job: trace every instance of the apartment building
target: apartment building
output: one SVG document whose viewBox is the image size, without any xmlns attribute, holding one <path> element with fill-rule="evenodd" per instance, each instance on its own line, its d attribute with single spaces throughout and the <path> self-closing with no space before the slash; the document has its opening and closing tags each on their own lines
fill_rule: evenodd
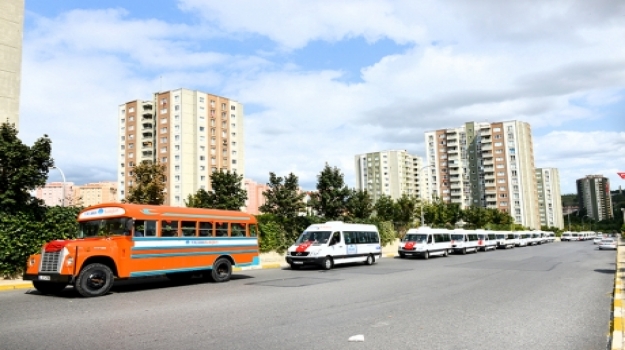
<svg viewBox="0 0 625 350">
<path fill-rule="evenodd" d="M 42 187 L 38 187 L 35 192 L 35 197 L 43 201 L 46 206 L 69 206 L 74 205 L 74 191 L 75 187 L 73 182 L 51 182 Z"/>
<path fill-rule="evenodd" d="M 410 154 L 405 150 L 390 150 L 386 151 L 376 152 L 355 155 L 356 190 L 367 190 L 375 202 L 383 195 L 387 195 L 394 199 L 398 199 L 404 194 L 421 198 L 423 193 L 425 193 L 427 185 L 424 177 L 420 175 L 423 166 L 423 162 L 421 158 Z"/>
<path fill-rule="evenodd" d="M 0 1 L 0 107 L 0 124 L 7 122 L 19 129 L 19 116 L 22 52 L 24 13 L 24 0 L 13 0 L 9 1 Z"/>
<path fill-rule="evenodd" d="M 540 221 L 531 129 L 528 123 L 517 121 L 506 121 L 491 123 L 466 122 L 463 127 L 425 132 L 426 154 L 428 165 L 429 198 L 437 198 L 449 203 L 458 203 L 463 207 L 476 206 L 493 208 L 510 213 L 517 223 L 530 228 L 540 228 Z"/>
<path fill-rule="evenodd" d="M 245 170 L 244 153 L 244 112 L 242 104 L 228 98 L 193 90 L 179 89 L 170 91 L 154 93 L 151 100 L 135 100 L 120 105 L 118 110 L 119 136 L 118 177 L 119 200 L 124 199 L 132 182 L 132 168 L 141 161 L 158 162 L 166 166 L 166 205 L 183 206 L 185 198 L 200 189 L 211 190 L 210 177 L 211 172 L 229 170 L 243 176 Z"/>
<path fill-rule="evenodd" d="M 98 204 L 116 202 L 118 201 L 117 194 L 117 182 L 99 182 L 95 183 L 89 183 L 84 185 L 74 186 L 74 203 L 86 207 Z"/>
<path fill-rule="evenodd" d="M 563 210 L 561 197 L 559 173 L 558 169 L 554 168 L 536 168 L 536 173 L 538 197 L 539 213 L 541 222 L 541 226 L 556 227 L 560 229 L 564 228 Z"/>
<path fill-rule="evenodd" d="M 579 200 L 579 207 L 586 210 L 587 215 L 591 218 L 596 221 L 611 219 L 613 218 L 612 199 L 610 193 L 610 188 L 609 179 L 601 175 L 587 175 L 587 176 L 576 181 L 577 187 L 577 192 Z"/>
<path fill-rule="evenodd" d="M 259 210 L 260 206 L 264 205 L 266 201 L 263 192 L 267 191 L 270 187 L 265 184 L 260 184 L 250 179 L 244 179 L 244 186 L 247 193 L 247 199 L 243 211 L 253 215 L 257 215 L 261 212 Z"/>
</svg>

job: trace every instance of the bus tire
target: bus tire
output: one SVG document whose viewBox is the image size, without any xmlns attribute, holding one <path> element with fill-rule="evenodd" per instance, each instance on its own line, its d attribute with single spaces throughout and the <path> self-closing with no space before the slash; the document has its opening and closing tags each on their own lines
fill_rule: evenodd
<svg viewBox="0 0 625 350">
<path fill-rule="evenodd" d="M 36 290 L 42 294 L 47 295 L 57 295 L 61 293 L 66 287 L 68 283 L 56 282 L 50 282 L 32 281 L 33 285 Z"/>
<path fill-rule="evenodd" d="M 448 257 L 448 251 L 446 248 L 443 252 L 443 257 Z"/>
<path fill-rule="evenodd" d="M 466 255 L 467 251 L 466 252 L 466 248 L 463 248 L 462 250 L 462 254 L 465 255 Z"/>
<path fill-rule="evenodd" d="M 374 262 L 375 261 L 373 256 L 370 254 L 369 254 L 366 259 L 365 261 L 365 265 L 372 265 Z"/>
<path fill-rule="evenodd" d="M 300 265 L 292 264 L 290 264 L 290 268 L 293 270 L 298 270 L 300 269 Z"/>
<path fill-rule="evenodd" d="M 423 259 L 428 260 L 429 258 L 429 252 L 427 251 L 426 250 L 423 254 Z"/>
<path fill-rule="evenodd" d="M 95 297 L 104 295 L 108 293 L 112 286 L 114 281 L 114 277 L 113 273 L 109 267 L 103 264 L 98 263 L 94 263 L 88 265 L 81 270 L 75 283 L 75 287 L 79 294 L 85 297 Z"/>
<path fill-rule="evenodd" d="M 322 267 L 324 270 L 328 270 L 332 269 L 333 265 L 333 262 L 331 257 L 330 256 L 326 256 L 324 260 L 323 259 L 323 263 Z"/>
<path fill-rule="evenodd" d="M 230 261 L 226 258 L 221 258 L 217 259 L 214 263 L 211 272 L 211 279 L 213 282 L 220 283 L 229 281 L 231 277 L 232 271 L 232 265 Z"/>
</svg>

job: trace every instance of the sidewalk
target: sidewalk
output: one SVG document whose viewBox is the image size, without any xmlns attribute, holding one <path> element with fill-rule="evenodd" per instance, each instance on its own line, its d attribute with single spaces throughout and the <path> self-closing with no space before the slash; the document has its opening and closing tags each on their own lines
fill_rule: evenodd
<svg viewBox="0 0 625 350">
<path fill-rule="evenodd" d="M 619 238 L 617 248 L 616 261 L 615 280 L 613 296 L 613 317 L 611 330 L 612 340 L 611 349 L 625 349 L 625 326 L 624 322 L 625 308 L 625 240 Z"/>
<path fill-rule="evenodd" d="M 32 282 L 28 281 L 24 281 L 20 278 L 21 279 L 0 279 L 0 291 L 12 290 L 17 289 L 22 289 L 33 288 Z"/>
</svg>

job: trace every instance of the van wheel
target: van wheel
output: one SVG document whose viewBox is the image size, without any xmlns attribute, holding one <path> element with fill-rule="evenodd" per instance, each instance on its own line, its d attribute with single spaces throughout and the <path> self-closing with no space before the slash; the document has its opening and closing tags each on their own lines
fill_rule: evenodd
<svg viewBox="0 0 625 350">
<path fill-rule="evenodd" d="M 333 262 L 331 257 L 327 256 L 324 260 L 323 262 L 323 266 L 322 266 L 324 270 L 330 270 L 333 266 Z"/>
<path fill-rule="evenodd" d="M 109 291 L 113 284 L 114 276 L 110 268 L 104 264 L 94 263 L 88 265 L 81 270 L 75 283 L 75 287 L 79 294 L 85 297 L 95 297 L 104 295 Z"/>
<path fill-rule="evenodd" d="M 405 258 L 405 254 L 406 253 L 400 252 L 398 253 L 400 258 Z"/>
<path fill-rule="evenodd" d="M 232 267 L 231 263 L 228 259 L 224 258 L 220 258 L 214 262 L 210 277 L 211 280 L 218 283 L 230 281 L 232 271 Z"/>
<path fill-rule="evenodd" d="M 443 257 L 448 257 L 448 250 L 445 249 L 443 252 Z"/>
<path fill-rule="evenodd" d="M 429 259 L 429 253 L 427 250 L 423 255 L 423 259 L 425 259 L 425 260 Z"/>
<path fill-rule="evenodd" d="M 465 255 L 466 255 L 466 248 L 463 248 L 462 250 L 462 254 Z"/>
<path fill-rule="evenodd" d="M 300 269 L 300 265 L 292 264 L 290 264 L 290 268 L 293 270 L 298 270 Z"/>
<path fill-rule="evenodd" d="M 368 255 L 366 261 L 365 260 L 365 265 L 372 265 L 374 263 L 374 259 L 372 255 Z"/>
</svg>

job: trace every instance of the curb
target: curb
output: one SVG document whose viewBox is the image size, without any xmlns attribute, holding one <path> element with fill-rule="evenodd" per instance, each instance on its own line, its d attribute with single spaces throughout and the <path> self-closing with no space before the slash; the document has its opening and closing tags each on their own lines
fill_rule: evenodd
<svg viewBox="0 0 625 350">
<path fill-rule="evenodd" d="M 26 289 L 33 288 L 33 286 L 32 282 L 28 282 L 21 281 L 17 282 L 8 284 L 0 285 L 0 291 L 7 291 L 19 289 Z"/>
<path fill-rule="evenodd" d="M 621 254 L 625 254 L 624 249 L 619 238 L 619 244 L 617 245 L 616 260 L 616 266 L 613 296 L 613 303 L 612 307 L 613 311 L 612 316 L 612 321 L 610 327 L 611 340 L 610 349 L 615 350 L 619 350 L 623 349 L 623 345 L 625 325 L 625 320 L 623 316 L 623 310 L 625 295 L 624 286 L 622 282 L 624 278 L 623 272 L 621 272 L 621 267 L 623 262 L 621 259 Z"/>
</svg>

